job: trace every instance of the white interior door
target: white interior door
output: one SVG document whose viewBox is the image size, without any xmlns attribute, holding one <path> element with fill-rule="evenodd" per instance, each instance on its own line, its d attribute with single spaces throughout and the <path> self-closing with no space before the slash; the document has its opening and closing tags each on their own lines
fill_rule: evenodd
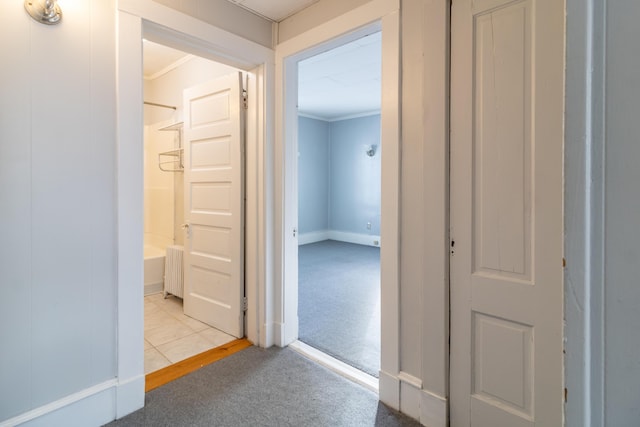
<svg viewBox="0 0 640 427">
<path fill-rule="evenodd" d="M 240 73 L 233 74 L 184 90 L 184 195 L 186 228 L 184 260 L 184 310 L 185 314 L 237 337 L 242 337 L 244 320 L 243 301 L 244 294 L 243 177 L 244 130 L 243 117 L 242 77 Z"/>
<path fill-rule="evenodd" d="M 450 405 L 452 426 L 512 427 L 541 426 L 557 427 L 563 425 L 563 339 L 563 212 L 562 208 L 564 28 L 564 2 L 559 0 L 455 0 L 452 5 L 451 126 L 451 321 Z"/>
</svg>

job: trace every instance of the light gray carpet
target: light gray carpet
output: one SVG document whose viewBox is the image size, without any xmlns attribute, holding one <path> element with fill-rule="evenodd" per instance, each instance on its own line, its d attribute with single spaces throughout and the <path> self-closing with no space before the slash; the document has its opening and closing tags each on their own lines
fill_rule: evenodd
<svg viewBox="0 0 640 427">
<path fill-rule="evenodd" d="M 378 377 L 380 366 L 380 248 L 328 240 L 299 246 L 298 314 L 299 318 L 299 340 L 369 374 Z"/>
<path fill-rule="evenodd" d="M 266 350 L 255 347 L 251 347 L 181 378 L 146 394 L 144 408 L 120 420 L 113 422 L 107 426 L 194 426 L 419 426 L 418 422 L 392 410 L 377 401 L 377 395 L 305 358 L 288 349 L 271 348 Z"/>
</svg>

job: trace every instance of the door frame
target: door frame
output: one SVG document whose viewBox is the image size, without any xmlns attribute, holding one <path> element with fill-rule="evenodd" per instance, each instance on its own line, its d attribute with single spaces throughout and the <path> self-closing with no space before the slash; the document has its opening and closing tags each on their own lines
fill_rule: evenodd
<svg viewBox="0 0 640 427">
<path fill-rule="evenodd" d="M 117 253 L 117 373 L 116 416 L 119 418 L 144 406 L 143 307 L 143 105 L 142 37 L 156 42 L 253 73 L 248 90 L 256 94 L 248 99 L 246 142 L 245 267 L 245 285 L 248 307 L 246 314 L 246 334 L 249 340 L 263 347 L 272 345 L 265 321 L 268 311 L 269 268 L 266 261 L 271 235 L 267 233 L 271 192 L 268 187 L 270 168 L 268 164 L 271 154 L 273 137 L 268 123 L 272 119 L 274 54 L 273 50 L 149 0 L 119 0 L 117 8 L 117 145 L 117 227 L 118 248 Z"/>
<path fill-rule="evenodd" d="M 294 231 L 297 227 L 297 62 L 377 31 L 382 31 L 382 69 L 381 142 L 382 146 L 381 219 L 381 315 L 381 367 L 379 391 L 380 400 L 396 408 L 400 407 L 400 390 L 397 376 L 400 371 L 399 255 L 400 243 L 399 227 L 400 203 L 400 130 L 401 111 L 400 38 L 400 3 L 396 0 L 368 3 L 276 46 L 276 92 L 283 95 L 276 98 L 275 177 L 275 282 L 276 286 L 274 319 L 275 343 L 284 347 L 298 338 L 298 307 L 297 266 L 290 262 L 292 250 L 297 252 L 298 240 Z"/>
<path fill-rule="evenodd" d="M 567 427 L 604 426 L 605 394 L 605 330 L 604 294 L 605 284 L 604 271 L 605 249 L 605 187 L 606 117 L 607 22 L 606 3 L 593 0 L 565 0 L 566 16 L 573 17 L 565 21 L 565 123 L 564 156 L 564 247 L 566 263 L 564 279 L 565 354 L 564 359 L 564 377 L 567 393 L 565 407 L 565 423 Z"/>
</svg>

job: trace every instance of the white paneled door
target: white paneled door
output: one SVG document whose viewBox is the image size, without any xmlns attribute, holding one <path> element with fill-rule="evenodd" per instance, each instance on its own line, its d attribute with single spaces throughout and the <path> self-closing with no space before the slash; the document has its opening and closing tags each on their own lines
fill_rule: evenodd
<svg viewBox="0 0 640 427">
<path fill-rule="evenodd" d="M 239 72 L 184 90 L 184 176 L 185 230 L 184 311 L 187 315 L 237 337 L 243 337 L 243 299 L 244 295 L 243 176 L 244 138 L 242 76 Z"/>
<path fill-rule="evenodd" d="M 563 345 L 563 218 L 562 214 L 564 26 L 564 2 L 559 0 L 456 0 L 452 3 L 451 98 L 451 345 L 450 419 L 452 427 L 557 427 L 563 425 Z"/>
</svg>

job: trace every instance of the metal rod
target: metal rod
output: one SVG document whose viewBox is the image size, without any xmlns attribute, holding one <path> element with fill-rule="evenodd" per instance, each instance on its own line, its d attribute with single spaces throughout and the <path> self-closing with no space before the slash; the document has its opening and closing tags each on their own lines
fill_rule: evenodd
<svg viewBox="0 0 640 427">
<path fill-rule="evenodd" d="M 167 108 L 175 110 L 177 110 L 177 107 L 173 106 L 166 105 L 150 102 L 144 101 L 144 104 L 152 106 Z"/>
</svg>

